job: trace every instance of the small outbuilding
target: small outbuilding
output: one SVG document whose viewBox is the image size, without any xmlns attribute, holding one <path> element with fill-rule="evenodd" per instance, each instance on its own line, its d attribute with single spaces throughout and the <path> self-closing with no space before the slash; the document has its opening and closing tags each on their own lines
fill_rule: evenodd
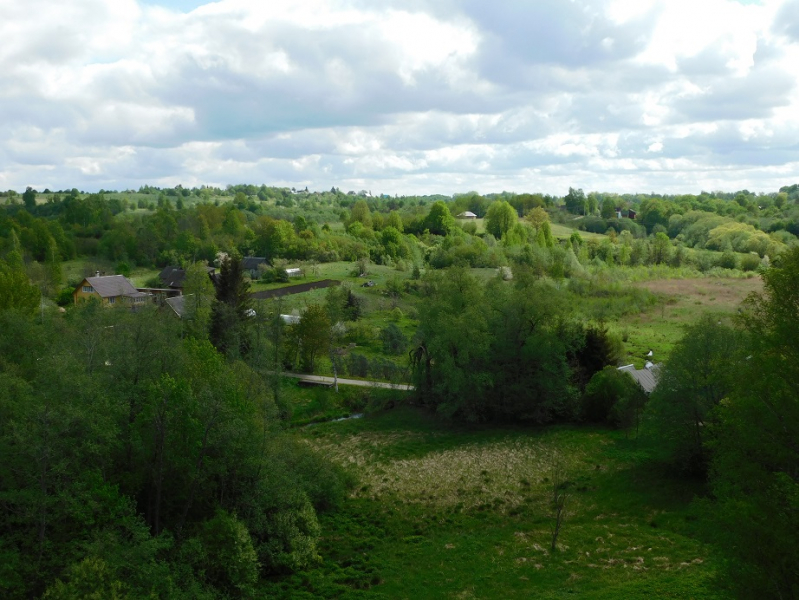
<svg viewBox="0 0 799 600">
<path fill-rule="evenodd" d="M 159 274 L 159 278 L 163 283 L 166 288 L 177 290 L 182 290 L 184 286 L 184 282 L 186 275 L 185 269 L 175 266 L 166 266 Z M 208 274 L 210 279 L 214 282 L 216 270 L 215 268 L 206 266 L 205 269 Z"/>
<path fill-rule="evenodd" d="M 660 370 L 660 365 L 647 361 L 644 368 L 639 370 L 632 364 L 617 368 L 621 371 L 629 373 L 632 378 L 640 385 L 648 395 L 656 388 Z"/>
<path fill-rule="evenodd" d="M 465 211 L 459 214 L 458 214 L 456 218 L 461 219 L 477 219 L 477 215 L 474 213 L 470 211 Z"/>
<path fill-rule="evenodd" d="M 268 267 L 269 263 L 265 257 L 257 257 L 247 256 L 242 258 L 242 270 L 249 272 L 251 279 L 258 279 L 260 276 L 260 269 Z"/>
</svg>

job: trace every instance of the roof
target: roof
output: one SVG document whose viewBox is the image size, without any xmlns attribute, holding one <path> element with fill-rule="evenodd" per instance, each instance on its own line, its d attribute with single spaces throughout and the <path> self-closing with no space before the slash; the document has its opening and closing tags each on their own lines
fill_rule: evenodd
<svg viewBox="0 0 799 600">
<path fill-rule="evenodd" d="M 477 216 L 476 214 L 470 211 L 465 211 L 457 215 L 458 218 L 476 218 Z"/>
<path fill-rule="evenodd" d="M 657 385 L 660 369 L 660 365 L 656 365 L 648 361 L 644 369 L 637 370 L 632 364 L 617 368 L 618 370 L 628 372 L 643 389 L 648 394 L 652 392 Z"/>
<path fill-rule="evenodd" d="M 159 277 L 164 284 L 168 287 L 175 288 L 181 288 L 183 287 L 186 274 L 185 270 L 176 266 L 167 266 L 159 273 Z M 205 266 L 204 268 L 212 278 L 215 272 L 215 268 L 213 267 Z"/>
<path fill-rule="evenodd" d="M 103 298 L 122 296 L 134 296 L 139 293 L 130 281 L 122 275 L 114 275 L 112 276 L 103 276 L 87 277 L 85 279 L 99 295 Z"/>
<path fill-rule="evenodd" d="M 183 318 L 185 311 L 185 299 L 190 296 L 194 296 L 191 293 L 188 297 L 183 295 L 167 298 L 165 302 L 170 306 L 179 318 Z"/>
<path fill-rule="evenodd" d="M 168 266 L 163 269 L 159 275 L 159 277 L 164 284 L 168 287 L 183 287 L 183 282 L 185 278 L 185 270 L 175 266 Z"/>
<path fill-rule="evenodd" d="M 246 270 L 256 270 L 260 264 L 269 264 L 265 257 L 252 257 L 248 256 L 242 258 L 242 268 Z"/>
</svg>

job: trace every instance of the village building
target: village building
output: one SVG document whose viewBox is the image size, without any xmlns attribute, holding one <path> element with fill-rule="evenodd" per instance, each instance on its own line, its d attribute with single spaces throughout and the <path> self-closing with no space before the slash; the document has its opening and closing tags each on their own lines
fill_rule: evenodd
<svg viewBox="0 0 799 600">
<path fill-rule="evenodd" d="M 132 306 L 143 304 L 150 298 L 150 294 L 137 290 L 127 278 L 122 275 L 101 276 L 98 272 L 96 276 L 84 278 L 72 293 L 75 304 L 94 300 L 99 301 L 104 305 L 114 305 L 121 304 Z"/>
<path fill-rule="evenodd" d="M 268 267 L 269 263 L 265 257 L 259 257 L 247 256 L 242 258 L 242 269 L 248 273 L 252 279 L 257 279 L 261 276 L 260 270 Z"/>
<path fill-rule="evenodd" d="M 660 369 L 660 365 L 647 361 L 643 369 L 635 369 L 635 366 L 632 364 L 624 366 L 618 368 L 619 371 L 627 372 L 642 388 L 649 395 L 657 385 Z"/>
<path fill-rule="evenodd" d="M 159 278 L 163 283 L 165 287 L 175 290 L 182 291 L 186 274 L 185 270 L 176 266 L 166 266 L 159 274 Z M 216 270 L 215 268 L 206 266 L 205 269 L 212 281 L 214 281 Z"/>
</svg>

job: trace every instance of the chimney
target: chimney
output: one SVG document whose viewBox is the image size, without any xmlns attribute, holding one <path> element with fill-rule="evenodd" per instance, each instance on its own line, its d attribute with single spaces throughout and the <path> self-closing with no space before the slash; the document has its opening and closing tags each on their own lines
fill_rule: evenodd
<svg viewBox="0 0 799 600">
<path fill-rule="evenodd" d="M 97 271 L 96 272 L 95 276 L 98 277 L 100 276 L 100 272 L 99 270 Z"/>
</svg>

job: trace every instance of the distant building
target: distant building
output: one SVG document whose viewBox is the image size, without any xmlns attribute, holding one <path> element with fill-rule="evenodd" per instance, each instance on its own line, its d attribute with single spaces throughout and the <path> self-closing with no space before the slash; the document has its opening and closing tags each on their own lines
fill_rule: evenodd
<svg viewBox="0 0 799 600">
<path fill-rule="evenodd" d="M 84 278 L 72 293 L 75 304 L 92 300 L 97 300 L 106 306 L 121 304 L 133 306 L 145 303 L 152 296 L 145 292 L 138 291 L 128 279 L 122 275 L 100 276 L 98 271 L 97 276 Z"/>
<path fill-rule="evenodd" d="M 256 257 L 248 256 L 242 258 L 242 269 L 248 272 L 252 279 L 258 279 L 260 276 L 259 267 L 262 265 L 269 266 L 269 263 L 265 257 Z"/>
<path fill-rule="evenodd" d="M 618 368 L 619 371 L 623 371 L 629 373 L 632 378 L 640 385 L 647 394 L 651 393 L 657 385 L 660 370 L 660 366 L 647 361 L 645 365 L 644 369 L 637 370 L 633 364 L 628 365 Z"/>
<path fill-rule="evenodd" d="M 456 218 L 461 219 L 476 219 L 477 215 L 474 213 L 470 211 L 465 211 L 459 214 L 458 214 Z"/>
<path fill-rule="evenodd" d="M 163 283 L 165 287 L 178 290 L 182 290 L 184 286 L 184 282 L 186 275 L 185 269 L 175 266 L 167 266 L 159 274 L 159 278 Z M 206 266 L 205 268 L 212 281 L 214 281 L 216 269 L 213 267 Z"/>
<path fill-rule="evenodd" d="M 175 313 L 178 317 L 182 319 L 184 317 L 186 309 L 185 303 L 187 298 L 191 298 L 195 295 L 189 294 L 188 296 L 180 295 L 172 297 L 166 299 L 165 302 Z"/>
</svg>

